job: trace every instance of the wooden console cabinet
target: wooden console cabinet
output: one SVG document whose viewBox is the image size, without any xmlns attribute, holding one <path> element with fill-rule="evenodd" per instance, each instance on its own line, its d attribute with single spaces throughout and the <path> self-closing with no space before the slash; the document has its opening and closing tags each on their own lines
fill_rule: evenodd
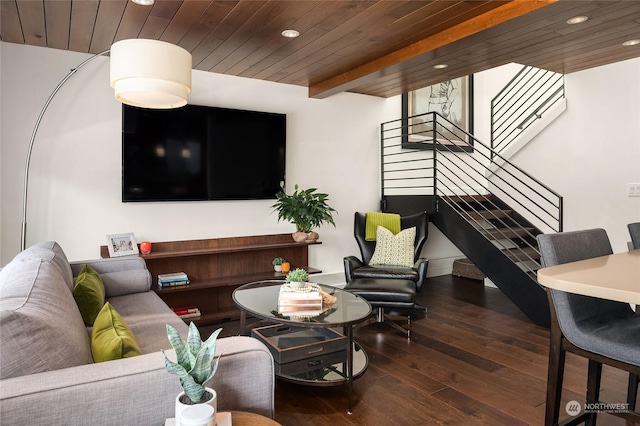
<svg viewBox="0 0 640 426">
<path fill-rule="evenodd" d="M 145 260 L 152 277 L 153 288 L 162 299 L 172 308 L 191 306 L 197 306 L 202 314 L 200 318 L 186 319 L 199 325 L 239 318 L 240 314 L 232 299 L 232 293 L 238 286 L 250 282 L 268 279 L 284 279 L 284 274 L 275 272 L 271 262 L 276 257 L 282 257 L 291 263 L 291 269 L 303 268 L 311 274 L 322 272 L 308 266 L 308 245 L 322 244 L 320 242 L 306 243 L 296 243 L 289 234 L 267 235 L 165 242 L 152 242 L 152 252 L 147 255 L 139 255 Z M 185 272 L 191 281 L 188 286 L 172 288 L 159 288 L 157 282 L 157 274 Z M 107 246 L 101 246 L 101 257 L 109 257 Z"/>
</svg>

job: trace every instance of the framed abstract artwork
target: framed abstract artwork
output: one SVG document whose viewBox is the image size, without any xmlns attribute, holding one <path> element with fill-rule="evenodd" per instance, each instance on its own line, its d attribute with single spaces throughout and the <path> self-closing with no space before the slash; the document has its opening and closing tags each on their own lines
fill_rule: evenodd
<svg viewBox="0 0 640 426">
<path fill-rule="evenodd" d="M 402 144 L 403 148 L 422 149 L 450 149 L 454 151 L 471 151 L 473 147 L 473 140 L 469 136 L 473 131 L 473 75 L 445 81 L 428 87 L 415 90 L 402 95 L 402 121 L 403 131 Z M 438 142 L 434 144 L 434 137 Z"/>
</svg>

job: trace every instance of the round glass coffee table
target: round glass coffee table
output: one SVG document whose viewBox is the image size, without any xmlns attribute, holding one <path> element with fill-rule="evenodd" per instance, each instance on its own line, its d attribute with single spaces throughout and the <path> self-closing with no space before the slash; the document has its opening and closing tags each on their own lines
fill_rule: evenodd
<svg viewBox="0 0 640 426">
<path fill-rule="evenodd" d="M 304 371 L 284 368 L 282 364 L 276 366 L 276 376 L 283 380 L 315 386 L 330 386 L 348 384 L 349 403 L 348 412 L 351 413 L 351 393 L 353 380 L 361 376 L 367 368 L 368 360 L 365 352 L 353 339 L 353 326 L 367 319 L 371 314 L 371 306 L 367 301 L 359 296 L 338 288 L 319 284 L 320 289 L 336 297 L 336 303 L 326 306 L 319 315 L 302 317 L 290 316 L 278 312 L 278 296 L 284 281 L 268 280 L 249 283 L 241 286 L 234 290 L 232 297 L 241 312 L 240 324 L 241 334 L 246 334 L 246 319 L 247 315 L 272 323 L 288 326 L 292 329 L 308 328 L 313 329 L 341 329 L 346 341 L 344 355 L 341 359 L 338 351 L 319 358 L 310 358 L 302 360 L 305 364 Z M 272 351 L 274 345 L 268 345 Z"/>
</svg>

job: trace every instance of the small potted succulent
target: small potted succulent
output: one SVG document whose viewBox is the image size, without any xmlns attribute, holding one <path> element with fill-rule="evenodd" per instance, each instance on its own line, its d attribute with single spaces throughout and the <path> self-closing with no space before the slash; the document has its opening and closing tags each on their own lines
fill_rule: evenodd
<svg viewBox="0 0 640 426">
<path fill-rule="evenodd" d="M 301 268 L 298 268 L 293 270 L 287 274 L 285 280 L 291 287 L 295 289 L 300 288 L 304 288 L 309 278 L 308 272 Z"/>
<path fill-rule="evenodd" d="M 219 328 L 204 342 L 201 341 L 200 334 L 195 324 L 191 321 L 186 342 L 182 341 L 176 329 L 170 325 L 166 325 L 168 338 L 176 354 L 177 362 L 170 361 L 163 350 L 165 367 L 169 373 L 178 375 L 183 391 L 176 397 L 175 416 L 178 425 L 182 412 L 186 408 L 191 405 L 204 403 L 210 405 L 214 408 L 214 413 L 217 412 L 217 396 L 216 391 L 209 387 L 205 387 L 205 383 L 211 379 L 216 373 L 220 357 L 215 358 L 216 338 L 223 329 Z"/>
<path fill-rule="evenodd" d="M 281 272 L 282 270 L 282 264 L 286 262 L 287 261 L 283 258 L 281 257 L 277 257 L 273 259 L 272 264 L 274 266 L 274 270 L 277 272 Z"/>
</svg>

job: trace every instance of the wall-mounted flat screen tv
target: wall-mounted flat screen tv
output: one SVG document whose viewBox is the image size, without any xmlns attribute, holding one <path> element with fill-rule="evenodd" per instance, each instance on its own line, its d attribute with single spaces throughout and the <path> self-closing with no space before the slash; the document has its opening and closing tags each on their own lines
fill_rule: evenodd
<svg viewBox="0 0 640 426">
<path fill-rule="evenodd" d="M 274 199 L 285 176 L 286 114 L 239 110 L 191 105 L 171 110 L 146 109 L 123 105 L 122 156 L 122 202 L 147 201 L 185 201 Z"/>
</svg>

